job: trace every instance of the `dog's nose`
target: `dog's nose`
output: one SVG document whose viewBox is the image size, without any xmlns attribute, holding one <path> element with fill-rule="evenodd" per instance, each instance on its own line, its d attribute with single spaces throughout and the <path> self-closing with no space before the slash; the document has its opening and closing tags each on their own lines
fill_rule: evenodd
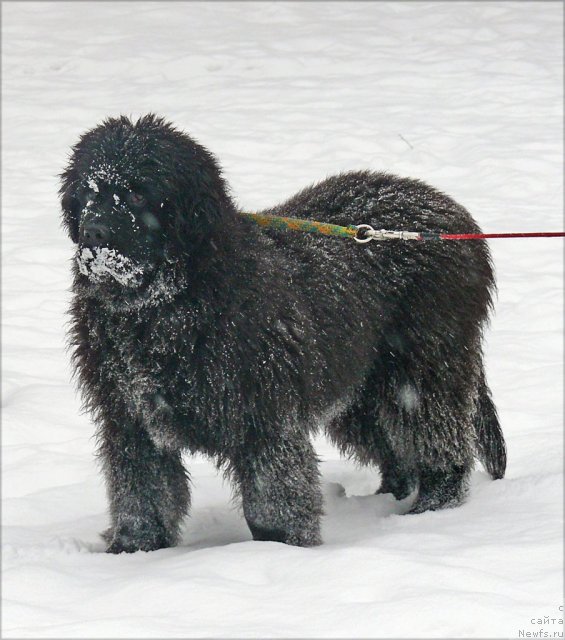
<svg viewBox="0 0 565 640">
<path fill-rule="evenodd" d="M 110 231 L 107 226 L 100 224 L 89 223 L 81 227 L 80 240 L 83 245 L 88 247 L 105 246 L 110 238 Z"/>
</svg>

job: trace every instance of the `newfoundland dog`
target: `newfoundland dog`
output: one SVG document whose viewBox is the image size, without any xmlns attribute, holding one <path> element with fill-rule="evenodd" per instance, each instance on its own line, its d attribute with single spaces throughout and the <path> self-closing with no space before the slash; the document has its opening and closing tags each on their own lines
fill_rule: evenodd
<svg viewBox="0 0 565 640">
<path fill-rule="evenodd" d="M 109 553 L 146 551 L 174 545 L 190 502 L 189 481 L 181 459 L 182 451 L 207 453 L 230 476 L 242 500 L 243 512 L 254 539 L 308 546 L 320 544 L 320 519 L 323 512 L 318 461 L 309 436 L 321 428 L 343 453 L 380 469 L 382 481 L 379 491 L 401 499 L 418 489 L 410 513 L 456 506 L 464 499 L 475 457 L 495 479 L 505 473 L 505 445 L 483 370 L 481 340 L 494 288 L 491 260 L 485 242 L 374 242 L 362 245 L 346 239 L 260 227 L 237 209 L 214 156 L 196 141 L 153 114 L 133 122 L 125 117 L 109 119 L 81 136 L 62 175 L 61 197 L 64 225 L 77 248 L 73 271 L 70 343 L 85 407 L 93 414 L 110 504 L 111 526 L 104 534 Z M 265 213 L 312 219 L 342 225 L 369 223 L 376 228 L 456 233 L 480 232 L 469 213 L 449 197 L 422 182 L 369 171 L 355 171 L 325 179 Z"/>
</svg>

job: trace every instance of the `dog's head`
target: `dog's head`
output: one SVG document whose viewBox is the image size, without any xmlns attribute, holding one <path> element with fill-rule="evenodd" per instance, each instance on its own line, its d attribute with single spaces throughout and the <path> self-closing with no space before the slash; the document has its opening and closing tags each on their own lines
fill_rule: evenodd
<svg viewBox="0 0 565 640">
<path fill-rule="evenodd" d="M 125 117 L 110 119 L 83 135 L 73 149 L 68 167 L 61 176 L 62 182 L 60 190 L 64 225 L 78 249 L 77 260 L 78 276 L 86 278 L 92 283 L 137 287 L 163 263 L 187 261 L 233 210 L 219 167 L 211 154 L 187 135 L 177 130 L 162 119 L 151 114 L 133 122 Z"/>
</svg>

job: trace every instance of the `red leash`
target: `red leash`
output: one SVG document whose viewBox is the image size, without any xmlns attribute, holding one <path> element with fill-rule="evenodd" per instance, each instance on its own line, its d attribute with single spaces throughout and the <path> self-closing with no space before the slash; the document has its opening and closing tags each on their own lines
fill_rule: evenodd
<svg viewBox="0 0 565 640">
<path fill-rule="evenodd" d="M 420 233 L 421 240 L 432 240 L 436 239 L 447 240 L 470 240 L 496 238 L 519 238 L 526 237 L 530 238 L 539 237 L 565 237 L 565 232 L 555 232 L 511 233 L 498 233 L 476 234 L 457 234 L 427 233 Z"/>
</svg>

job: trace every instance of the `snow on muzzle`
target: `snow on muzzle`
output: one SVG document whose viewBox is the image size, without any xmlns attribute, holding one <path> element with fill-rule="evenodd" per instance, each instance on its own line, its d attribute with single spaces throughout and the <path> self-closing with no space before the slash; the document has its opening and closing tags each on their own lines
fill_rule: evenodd
<svg viewBox="0 0 565 640">
<path fill-rule="evenodd" d="M 80 273 L 86 276 L 93 282 L 101 282 L 110 278 L 114 278 L 120 285 L 134 287 L 140 284 L 143 273 L 143 268 L 139 265 L 135 264 L 131 259 L 121 254 L 116 250 L 105 247 L 95 248 L 84 247 L 78 251 L 76 259 Z"/>
</svg>

